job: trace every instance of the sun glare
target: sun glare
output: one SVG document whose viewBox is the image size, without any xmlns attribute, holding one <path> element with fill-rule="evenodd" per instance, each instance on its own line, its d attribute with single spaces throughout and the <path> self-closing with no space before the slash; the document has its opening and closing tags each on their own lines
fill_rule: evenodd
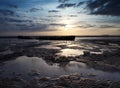
<svg viewBox="0 0 120 88">
<path fill-rule="evenodd" d="M 71 20 L 70 21 L 66 15 L 65 17 L 63 17 L 60 21 L 60 23 L 65 24 L 64 29 L 62 30 L 67 30 L 71 28 L 71 23 L 72 25 Z"/>
<path fill-rule="evenodd" d="M 71 28 L 71 25 L 67 24 L 65 27 L 65 30 L 67 30 Z"/>
</svg>

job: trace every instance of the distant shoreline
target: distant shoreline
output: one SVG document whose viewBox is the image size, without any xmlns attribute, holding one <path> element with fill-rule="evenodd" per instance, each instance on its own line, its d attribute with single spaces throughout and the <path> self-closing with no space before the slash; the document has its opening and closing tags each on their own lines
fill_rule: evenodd
<svg viewBox="0 0 120 88">
<path fill-rule="evenodd" d="M 120 37 L 120 35 L 85 35 L 83 36 L 74 36 L 77 37 Z M 28 36 L 26 37 L 62 37 L 73 36 L 75 35 L 64 35 L 60 36 L 58 35 L 59 36 L 52 35 L 54 36 L 50 35 L 50 36 L 49 35 L 45 36 L 40 36 L 42 35 L 38 36 Z M 0 38 L 17 38 L 18 36 L 0 36 Z M 24 36 L 25 35 L 21 35 L 19 36 Z"/>
</svg>

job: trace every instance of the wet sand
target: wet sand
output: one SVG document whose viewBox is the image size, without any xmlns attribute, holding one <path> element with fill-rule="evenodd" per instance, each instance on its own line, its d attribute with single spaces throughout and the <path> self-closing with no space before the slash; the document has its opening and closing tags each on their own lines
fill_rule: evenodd
<svg viewBox="0 0 120 88">
<path fill-rule="evenodd" d="M 94 40 L 76 41 L 42 41 L 42 42 L 35 40 L 30 40 L 26 42 L 26 40 L 17 42 L 15 42 L 19 40 L 9 40 L 6 44 L 7 47 L 1 48 L 0 53 L 0 84 L 1 88 L 83 88 L 120 88 L 120 42 L 118 41 L 112 41 L 114 42 L 109 41 L 97 40 L 92 41 Z"/>
</svg>

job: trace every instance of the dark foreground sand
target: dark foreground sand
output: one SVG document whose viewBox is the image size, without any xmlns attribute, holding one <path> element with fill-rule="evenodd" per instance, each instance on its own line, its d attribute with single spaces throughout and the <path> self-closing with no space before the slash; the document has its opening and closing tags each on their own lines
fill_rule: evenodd
<svg viewBox="0 0 120 88">
<path fill-rule="evenodd" d="M 27 81 L 20 78 L 19 76 L 15 75 L 16 76 L 10 79 L 8 78 L 0 78 L 0 87 L 3 88 L 120 88 L 120 82 L 105 81 L 101 80 L 95 80 L 87 78 L 83 78 L 78 74 L 73 74 L 71 75 L 65 75 L 61 76 L 58 78 L 53 78 L 47 77 L 43 78 L 39 78 L 35 76 L 34 77 L 32 80 Z"/>
</svg>

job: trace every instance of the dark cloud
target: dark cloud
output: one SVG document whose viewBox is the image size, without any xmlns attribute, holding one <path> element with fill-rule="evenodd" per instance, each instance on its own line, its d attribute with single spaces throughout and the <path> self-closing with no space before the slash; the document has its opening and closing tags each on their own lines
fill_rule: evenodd
<svg viewBox="0 0 120 88">
<path fill-rule="evenodd" d="M 101 25 L 98 27 L 103 28 L 120 28 L 114 25 Z"/>
<path fill-rule="evenodd" d="M 94 25 L 90 24 L 84 24 L 77 27 L 82 28 L 99 28 L 103 29 L 108 28 L 120 28 L 115 25 L 107 25 L 109 24 L 101 25 L 96 25 L 92 24 Z"/>
<path fill-rule="evenodd" d="M 16 24 L 16 26 L 26 27 L 25 26 L 27 25 L 25 24 Z"/>
<path fill-rule="evenodd" d="M 76 3 L 65 3 L 63 4 L 59 4 L 61 5 L 57 6 L 57 8 L 61 8 L 64 9 L 62 8 L 74 7 L 76 6 Z"/>
<path fill-rule="evenodd" d="M 76 5 L 79 6 L 80 6 L 84 4 L 86 2 L 80 2 Z"/>
<path fill-rule="evenodd" d="M 47 31 L 47 30 L 49 26 L 46 24 L 34 23 L 32 23 L 28 25 L 26 24 L 17 24 L 17 27 L 20 29 L 18 30 L 31 31 Z"/>
<path fill-rule="evenodd" d="M 38 30 L 39 31 L 47 31 L 49 26 L 46 24 L 41 24 L 37 23 L 39 24 L 33 24 L 35 25 L 30 28 L 34 31 Z"/>
<path fill-rule="evenodd" d="M 42 6 L 41 8 L 32 8 L 31 7 L 30 12 L 36 12 L 42 10 L 43 10 Z"/>
<path fill-rule="evenodd" d="M 11 16 L 15 15 L 15 12 L 11 10 L 0 9 L 0 15 L 7 16 Z"/>
<path fill-rule="evenodd" d="M 70 0 L 58 0 L 58 1 L 63 3 L 68 1 Z"/>
<path fill-rule="evenodd" d="M 76 27 L 83 28 L 91 28 L 97 26 L 95 25 L 88 24 L 84 24 Z"/>
<path fill-rule="evenodd" d="M 18 23 L 29 22 L 29 23 L 33 21 L 31 20 L 26 20 L 13 18 L 7 17 L 3 18 L 5 17 L 0 17 L 0 23 L 12 23 L 13 22 Z"/>
<path fill-rule="evenodd" d="M 6 32 L 4 31 L 8 32 L 11 31 L 9 32 L 13 32 L 26 31 L 30 31 L 28 32 L 37 31 L 48 31 L 49 25 L 45 24 L 37 23 L 12 23 L 8 22 L 6 23 L 0 24 L 0 32 Z"/>
<path fill-rule="evenodd" d="M 46 16 L 49 17 L 63 17 L 60 15 L 53 15 L 51 16 Z"/>
<path fill-rule="evenodd" d="M 26 22 L 32 22 L 32 20 L 24 20 L 20 19 L 22 20 L 18 19 L 12 19 L 8 18 L 10 19 L 6 19 L 6 21 L 11 22 L 15 22 L 19 23 Z"/>
<path fill-rule="evenodd" d="M 77 3 L 65 3 L 71 0 L 59 0 L 59 2 L 63 3 L 61 4 L 56 8 L 63 8 L 76 6 L 77 7 L 82 5 L 86 2 L 84 1 Z"/>
<path fill-rule="evenodd" d="M 115 15 L 116 16 L 120 15 L 120 0 L 88 0 L 90 1 L 86 3 L 88 3 L 87 6 L 89 9 L 91 13 L 92 14 L 105 15 Z"/>
<path fill-rule="evenodd" d="M 66 26 L 66 24 L 63 24 L 53 23 L 48 25 L 55 26 Z"/>
<path fill-rule="evenodd" d="M 47 12 L 52 13 L 56 13 L 60 11 L 56 10 L 50 10 Z"/>
<path fill-rule="evenodd" d="M 68 15 L 71 17 L 77 17 L 77 15 Z"/>
<path fill-rule="evenodd" d="M 18 6 L 14 4 L 9 4 L 8 7 L 12 8 L 16 8 L 17 10 Z"/>
<path fill-rule="evenodd" d="M 6 32 L 10 31 L 13 32 L 14 31 L 27 30 L 29 26 L 26 25 L 31 23 L 27 22 L 27 20 L 22 20 L 10 19 L 6 19 L 5 21 L 5 18 L 1 24 L 1 20 L 0 23 L 0 33 L 2 31 Z"/>
</svg>

